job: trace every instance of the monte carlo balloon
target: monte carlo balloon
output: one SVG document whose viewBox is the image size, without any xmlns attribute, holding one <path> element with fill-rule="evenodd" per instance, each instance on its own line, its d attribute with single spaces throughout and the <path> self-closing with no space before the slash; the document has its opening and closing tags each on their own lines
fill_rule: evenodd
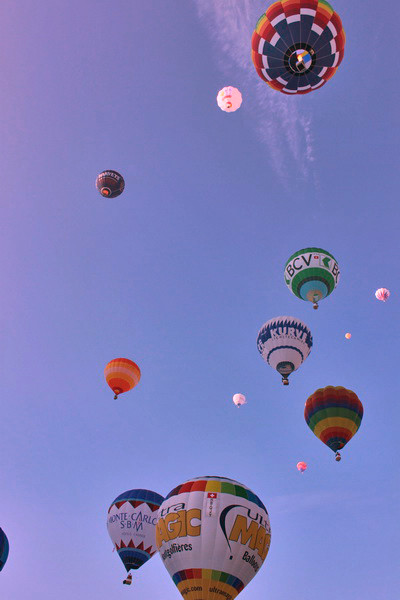
<svg viewBox="0 0 400 600">
<path fill-rule="evenodd" d="M 155 528 L 157 512 L 164 498 L 154 491 L 143 489 L 133 489 L 120 494 L 112 503 L 108 510 L 107 521 L 107 529 L 114 546 L 128 574 L 123 583 L 130 586 L 133 577 L 128 571 L 138 569 L 154 555 L 157 550 L 155 542 Z"/>
</svg>

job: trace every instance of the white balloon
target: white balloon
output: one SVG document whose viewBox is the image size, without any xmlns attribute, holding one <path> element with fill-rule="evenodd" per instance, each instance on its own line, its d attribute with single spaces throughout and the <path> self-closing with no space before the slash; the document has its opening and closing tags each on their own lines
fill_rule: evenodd
<svg viewBox="0 0 400 600">
<path fill-rule="evenodd" d="M 240 106 L 242 102 L 242 96 L 240 92 L 237 88 L 230 86 L 225 87 L 218 92 L 217 99 L 218 106 L 225 112 L 233 112 L 237 110 Z"/>
<path fill-rule="evenodd" d="M 238 393 L 233 396 L 233 403 L 237 406 L 239 407 L 240 406 L 247 403 L 246 398 L 243 394 Z"/>
<path fill-rule="evenodd" d="M 288 376 L 294 371 L 298 369 L 310 353 L 313 342 L 311 332 L 307 325 L 294 317 L 286 316 L 281 316 L 270 320 L 263 325 L 259 332 L 257 340 L 257 347 L 264 360 L 281 374 L 283 383 L 288 385 Z"/>
<path fill-rule="evenodd" d="M 157 512 L 163 500 L 162 496 L 150 490 L 134 489 L 120 494 L 113 502 L 108 510 L 107 523 L 108 532 L 116 550 L 127 571 L 131 569 L 137 569 L 154 555 L 157 550 L 155 542 L 155 528 Z"/>
<path fill-rule="evenodd" d="M 156 533 L 156 541 L 163 563 L 185 600 L 198 600 L 202 598 L 209 600 L 234 599 L 250 581 L 261 567 L 269 551 L 271 533 L 268 513 L 263 503 L 249 488 L 233 480 L 215 476 L 196 478 L 178 486 L 169 494 L 160 507 L 157 518 Z"/>
</svg>

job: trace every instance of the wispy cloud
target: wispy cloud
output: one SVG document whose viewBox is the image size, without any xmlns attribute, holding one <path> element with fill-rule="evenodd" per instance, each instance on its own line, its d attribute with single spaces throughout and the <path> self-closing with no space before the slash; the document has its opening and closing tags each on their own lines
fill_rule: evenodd
<svg viewBox="0 0 400 600">
<path fill-rule="evenodd" d="M 194 0 L 200 18 L 206 25 L 217 49 L 216 55 L 219 66 L 226 76 L 235 77 L 235 81 L 239 81 L 244 98 L 243 109 L 249 112 L 259 138 L 268 147 L 271 164 L 283 183 L 299 176 L 304 179 L 315 178 L 313 166 L 314 160 L 312 125 L 311 117 L 300 113 L 298 106 L 298 98 L 286 96 L 269 88 L 256 74 L 250 57 L 250 41 L 255 24 L 263 9 L 258 0 Z"/>
</svg>

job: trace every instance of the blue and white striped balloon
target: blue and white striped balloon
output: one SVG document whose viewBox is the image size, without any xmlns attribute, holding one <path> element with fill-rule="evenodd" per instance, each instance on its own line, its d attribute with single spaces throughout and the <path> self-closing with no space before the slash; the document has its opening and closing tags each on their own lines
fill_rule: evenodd
<svg viewBox="0 0 400 600">
<path fill-rule="evenodd" d="M 289 384 L 288 378 L 291 373 L 299 368 L 310 353 L 313 341 L 311 332 L 307 325 L 294 317 L 286 316 L 280 316 L 266 322 L 261 328 L 258 334 L 257 341 L 257 347 L 265 362 L 278 371 L 282 376 L 282 381 L 285 386 Z"/>
</svg>

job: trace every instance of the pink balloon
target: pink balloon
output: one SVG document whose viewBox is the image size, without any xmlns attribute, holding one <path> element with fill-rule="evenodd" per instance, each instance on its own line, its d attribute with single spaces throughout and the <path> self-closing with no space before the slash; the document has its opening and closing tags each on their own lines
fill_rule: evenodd
<svg viewBox="0 0 400 600">
<path fill-rule="evenodd" d="M 390 295 L 390 291 L 388 289 L 384 288 L 380 288 L 376 290 L 375 295 L 377 299 L 384 302 L 388 299 Z"/>
<path fill-rule="evenodd" d="M 307 468 L 307 463 L 303 462 L 298 462 L 297 464 L 297 468 L 302 474 Z"/>
<path fill-rule="evenodd" d="M 217 99 L 218 106 L 225 112 L 233 112 L 237 110 L 240 106 L 242 102 L 242 96 L 239 90 L 231 86 L 227 86 L 229 87 L 225 87 L 218 92 Z"/>
<path fill-rule="evenodd" d="M 239 407 L 240 406 L 247 403 L 246 400 L 245 396 L 242 394 L 238 393 L 233 396 L 233 401 L 235 405 Z"/>
</svg>

